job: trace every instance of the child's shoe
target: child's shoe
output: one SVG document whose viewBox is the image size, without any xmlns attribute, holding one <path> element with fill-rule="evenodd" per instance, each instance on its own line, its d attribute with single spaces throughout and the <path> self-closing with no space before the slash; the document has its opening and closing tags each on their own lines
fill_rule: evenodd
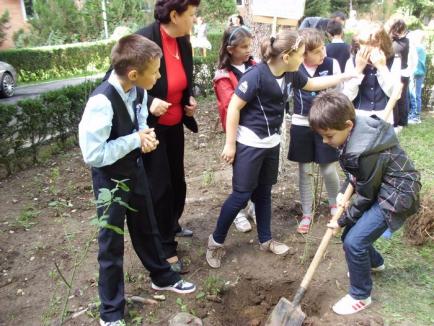
<svg viewBox="0 0 434 326">
<path fill-rule="evenodd" d="M 371 271 L 374 272 L 380 272 L 385 270 L 385 266 L 383 263 L 382 265 L 375 267 L 371 267 Z"/>
<path fill-rule="evenodd" d="M 206 254 L 206 260 L 210 267 L 215 268 L 220 268 L 221 264 L 221 260 L 222 258 L 225 254 L 225 250 L 223 244 L 220 244 L 216 242 L 213 238 L 212 233 L 209 237 L 208 242 Z"/>
<path fill-rule="evenodd" d="M 306 215 L 304 216 L 303 216 L 301 221 L 300 222 L 297 229 L 297 232 L 301 234 L 306 234 L 309 232 L 311 221 L 312 223 L 312 217 L 307 215 Z"/>
<path fill-rule="evenodd" d="M 371 267 L 371 272 L 381 272 L 385 270 L 385 266 L 383 263 L 382 265 L 375 267 Z M 347 271 L 347 275 L 348 279 L 350 277 L 350 273 L 348 272 Z"/>
<path fill-rule="evenodd" d="M 247 208 L 247 216 L 251 218 L 255 225 L 257 224 L 256 219 L 255 204 L 253 202 L 249 201 Z"/>
<path fill-rule="evenodd" d="M 335 204 L 331 205 L 329 205 L 330 213 L 332 217 L 337 213 L 338 209 L 337 205 Z"/>
<path fill-rule="evenodd" d="M 279 242 L 272 239 L 263 243 L 260 243 L 259 247 L 261 251 L 269 251 L 277 255 L 283 255 L 287 253 L 289 249 L 289 248 L 286 244 L 282 243 Z"/>
<path fill-rule="evenodd" d="M 110 322 L 106 322 L 101 319 L 99 321 L 100 326 L 126 326 L 126 324 L 124 320 L 119 320 Z"/>
<path fill-rule="evenodd" d="M 371 297 L 362 300 L 358 300 L 353 298 L 348 294 L 345 296 L 335 304 L 332 308 L 335 313 L 341 315 L 348 315 L 356 313 L 368 307 L 371 303 Z"/>
<path fill-rule="evenodd" d="M 163 290 L 171 291 L 182 294 L 186 294 L 194 292 L 196 290 L 196 286 L 192 283 L 182 280 L 181 280 L 170 286 L 162 287 L 160 287 L 151 282 L 151 285 L 152 289 L 160 291 L 165 291 Z"/>
<path fill-rule="evenodd" d="M 247 219 L 247 217 L 244 211 L 243 210 L 239 212 L 234 221 L 235 226 L 238 231 L 243 232 L 247 232 L 251 231 L 252 228 L 250 223 Z"/>
</svg>

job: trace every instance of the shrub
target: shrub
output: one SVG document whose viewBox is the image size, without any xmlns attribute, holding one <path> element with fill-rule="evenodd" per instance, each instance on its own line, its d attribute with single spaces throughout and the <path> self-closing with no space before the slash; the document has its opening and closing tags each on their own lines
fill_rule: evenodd
<svg viewBox="0 0 434 326">
<path fill-rule="evenodd" d="M 37 162 L 41 148 L 49 142 L 58 142 L 60 146 L 65 146 L 66 140 L 72 136 L 76 139 L 78 130 L 78 126 L 85 104 L 90 93 L 101 81 L 96 81 L 92 82 L 88 81 L 80 85 L 67 87 L 63 89 L 48 92 L 35 99 L 29 99 L 18 101 L 16 105 L 6 105 L 0 104 L 0 165 L 4 167 L 6 176 L 23 168 L 28 164 L 33 164 Z"/>
<path fill-rule="evenodd" d="M 61 78 L 104 71 L 108 68 L 111 49 L 114 44 L 113 40 L 109 42 L 81 43 L 66 46 L 14 49 L 6 50 L 0 52 L 0 60 L 5 61 L 12 65 L 16 68 L 20 80 L 25 82 L 50 79 Z"/>
</svg>

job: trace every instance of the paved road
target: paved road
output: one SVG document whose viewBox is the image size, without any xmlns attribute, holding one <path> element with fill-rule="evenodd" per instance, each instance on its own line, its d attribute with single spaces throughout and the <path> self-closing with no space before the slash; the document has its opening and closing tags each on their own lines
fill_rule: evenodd
<svg viewBox="0 0 434 326">
<path fill-rule="evenodd" d="M 58 89 L 66 86 L 77 85 L 82 83 L 87 80 L 92 80 L 103 77 L 104 75 L 103 73 L 95 75 L 83 77 L 79 77 L 62 80 L 41 83 L 33 85 L 19 86 L 16 89 L 14 97 L 4 99 L 0 99 L 0 104 L 13 104 L 20 100 L 27 98 L 32 98 L 36 97 L 45 92 Z"/>
</svg>

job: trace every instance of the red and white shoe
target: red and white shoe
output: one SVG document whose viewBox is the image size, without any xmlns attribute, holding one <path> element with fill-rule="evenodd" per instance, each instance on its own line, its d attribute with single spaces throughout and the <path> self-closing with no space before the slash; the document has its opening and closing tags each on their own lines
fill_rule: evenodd
<svg viewBox="0 0 434 326">
<path fill-rule="evenodd" d="M 298 233 L 302 234 L 306 234 L 309 232 L 311 223 L 312 221 L 312 216 L 308 216 L 306 215 L 302 217 L 302 219 L 299 224 L 297 230 Z"/>
<path fill-rule="evenodd" d="M 353 298 L 348 294 L 345 296 L 335 304 L 332 308 L 335 313 L 341 315 L 348 315 L 356 313 L 368 307 L 371 303 L 371 297 L 362 300 L 358 300 Z"/>
</svg>

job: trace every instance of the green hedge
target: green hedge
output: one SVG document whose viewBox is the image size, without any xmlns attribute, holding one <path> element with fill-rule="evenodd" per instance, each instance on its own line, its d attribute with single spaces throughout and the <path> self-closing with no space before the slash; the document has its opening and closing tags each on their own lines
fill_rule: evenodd
<svg viewBox="0 0 434 326">
<path fill-rule="evenodd" d="M 18 73 L 20 82 L 26 82 L 37 81 L 75 76 L 85 74 L 90 74 L 106 70 L 109 66 L 109 60 L 111 49 L 115 42 L 96 42 L 94 43 L 80 43 L 64 46 L 17 49 L 11 49 L 0 52 L 0 61 L 4 61 L 14 66 Z"/>
<path fill-rule="evenodd" d="M 0 104 L 0 164 L 4 169 L 2 174 L 10 175 L 12 173 L 23 168 L 27 165 L 38 161 L 38 154 L 44 145 L 55 140 L 61 145 L 66 145 L 67 139 L 73 136 L 77 141 L 78 126 L 87 98 L 100 81 L 89 81 L 77 86 L 71 86 L 58 90 L 48 92 L 37 98 L 18 101 L 16 105 L 8 105 Z"/>
</svg>

